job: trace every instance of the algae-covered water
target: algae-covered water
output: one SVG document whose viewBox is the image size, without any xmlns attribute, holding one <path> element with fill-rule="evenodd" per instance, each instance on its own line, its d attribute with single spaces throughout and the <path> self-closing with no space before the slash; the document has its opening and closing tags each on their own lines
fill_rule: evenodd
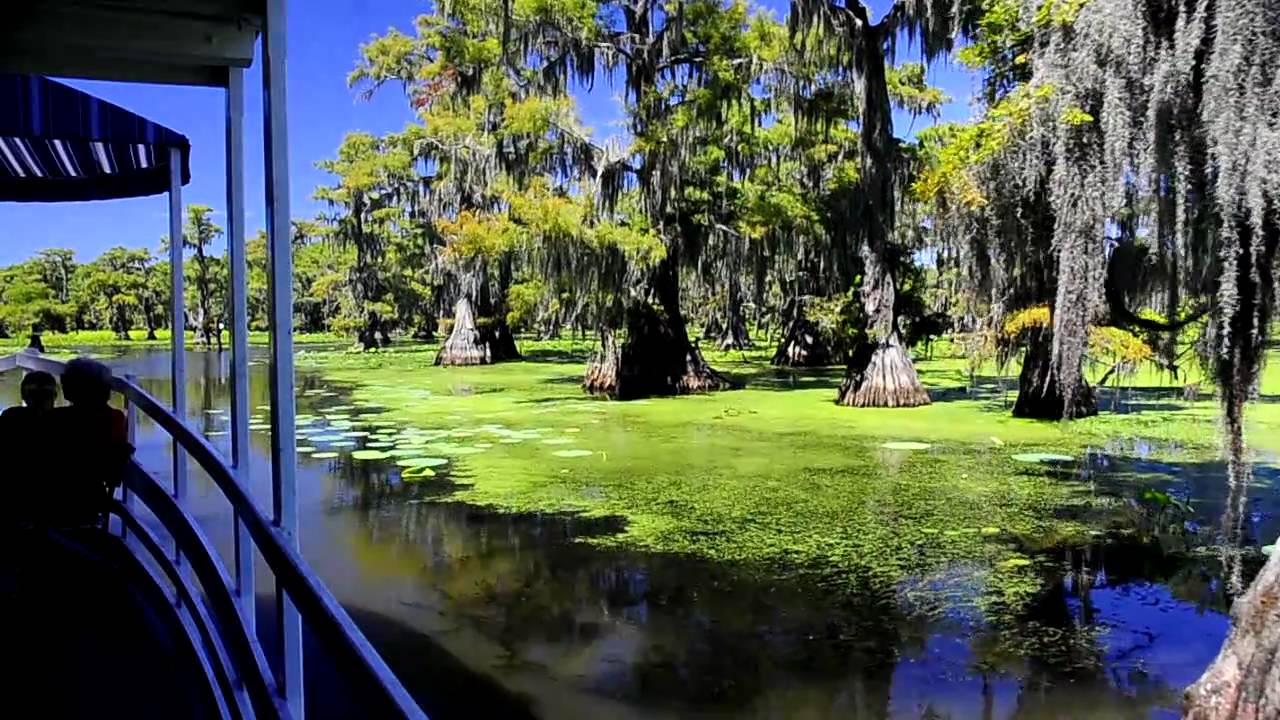
<svg viewBox="0 0 1280 720">
<path fill-rule="evenodd" d="M 993 379 L 973 391 L 948 361 L 920 363 L 938 402 L 920 410 L 852 410 L 831 405 L 836 371 L 779 372 L 743 355 L 716 359 L 748 389 L 714 395 L 615 404 L 581 395 L 578 359 L 547 352 L 529 362 L 470 369 L 433 368 L 426 351 L 361 355 L 319 350 L 299 354 L 299 509 L 303 552 L 434 717 L 749 717 L 772 718 L 1175 717 L 1181 690 L 1210 663 L 1226 633 L 1233 580 L 1246 581 L 1280 531 L 1275 404 L 1256 409 L 1250 437 L 1260 453 L 1238 544 L 1242 573 L 1225 578 L 1218 529 L 1226 502 L 1212 402 L 1184 403 L 1176 391 L 1153 387 L 1105 395 L 1118 412 L 1068 426 L 1008 419 Z M 218 445 L 226 447 L 226 357 L 191 352 L 188 418 Z M 254 490 L 265 503 L 268 484 L 265 366 L 254 364 Z M 216 542 L 229 547 L 229 514 L 216 489 L 197 477 L 192 504 Z M 146 350 L 111 361 L 164 396 L 167 356 Z M 167 449 L 158 432 L 143 430 L 139 457 L 160 476 L 167 471 Z"/>
</svg>

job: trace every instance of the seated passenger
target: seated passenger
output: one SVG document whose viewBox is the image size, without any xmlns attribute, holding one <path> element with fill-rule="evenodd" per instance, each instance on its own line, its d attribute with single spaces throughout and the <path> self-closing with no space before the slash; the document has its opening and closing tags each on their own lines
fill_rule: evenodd
<svg viewBox="0 0 1280 720">
<path fill-rule="evenodd" d="M 58 389 L 56 380 L 51 374 L 41 371 L 34 371 L 26 374 L 21 382 L 20 391 L 24 405 L 11 407 L 0 413 L 0 427 L 7 430 L 12 423 L 21 423 L 33 420 L 52 410 L 57 398 Z"/>
<path fill-rule="evenodd" d="M 78 357 L 67 364 L 62 376 L 63 393 L 70 406 L 56 408 L 49 416 L 52 435 L 60 454 L 54 461 L 54 477 L 45 503 L 50 523 L 63 526 L 96 525 L 105 509 L 105 501 L 122 481 L 126 466 L 133 452 L 127 436 L 127 424 L 124 413 L 108 405 L 112 377 L 110 369 L 102 363 Z"/>
<path fill-rule="evenodd" d="M 49 419 L 58 395 L 57 381 L 50 373 L 40 371 L 26 373 L 21 383 L 20 390 L 24 405 L 7 408 L 0 416 L 0 452 L 10 464 L 16 480 L 5 490 L 9 498 L 3 506 L 3 522 L 12 525 L 25 525 L 32 520 L 37 487 L 44 479 L 48 457 Z"/>
</svg>

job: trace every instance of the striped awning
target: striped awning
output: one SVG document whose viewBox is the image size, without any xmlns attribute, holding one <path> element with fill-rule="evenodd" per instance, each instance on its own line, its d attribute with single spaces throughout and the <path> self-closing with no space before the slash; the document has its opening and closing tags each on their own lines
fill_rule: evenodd
<svg viewBox="0 0 1280 720">
<path fill-rule="evenodd" d="M 170 188 L 169 161 L 171 147 L 181 151 L 181 176 L 184 186 L 190 179 L 190 143 L 186 137 L 99 98 L 40 76 L 0 74 L 0 201 L 43 202 L 99 200 L 163 194 Z"/>
</svg>

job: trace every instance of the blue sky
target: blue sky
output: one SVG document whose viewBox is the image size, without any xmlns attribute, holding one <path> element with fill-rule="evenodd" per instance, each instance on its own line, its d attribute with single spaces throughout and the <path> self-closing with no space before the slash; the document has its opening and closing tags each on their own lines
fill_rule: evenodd
<svg viewBox="0 0 1280 720">
<path fill-rule="evenodd" d="M 356 59 L 360 43 L 395 26 L 411 33 L 412 19 L 428 7 L 424 0 L 296 0 L 290 3 L 288 73 L 292 214 L 296 217 L 312 217 L 321 207 L 310 198 L 315 186 L 326 182 L 326 174 L 315 168 L 316 162 L 332 155 L 347 131 L 361 130 L 379 134 L 400 129 L 414 118 L 397 88 L 386 88 L 370 102 L 358 100 L 344 82 Z M 157 249 L 167 230 L 167 199 L 161 197 L 58 205 L 0 203 L 0 265 L 20 261 L 42 248 L 59 247 L 75 249 L 80 260 L 89 260 L 107 248 L 119 245 Z M 225 205 L 224 144 L 224 93 L 215 89 L 73 81 L 69 83 L 185 134 L 192 142 L 192 182 L 184 189 L 183 202 L 209 205 L 220 211 Z M 247 225 L 251 234 L 263 225 L 261 67 L 255 64 L 246 77 L 246 192 L 248 200 Z M 601 138 L 615 132 L 619 114 L 616 98 L 617 89 L 600 82 L 592 92 L 578 94 L 583 119 Z M 958 68 L 942 65 L 931 70 L 931 81 L 946 90 L 953 100 L 944 113 L 945 120 L 967 118 L 973 81 Z M 787 6 L 784 0 L 765 0 L 762 4 L 783 17 Z M 891 0 L 871 0 L 877 14 L 889 6 Z M 906 124 L 899 122 L 898 134 L 905 134 Z"/>
</svg>

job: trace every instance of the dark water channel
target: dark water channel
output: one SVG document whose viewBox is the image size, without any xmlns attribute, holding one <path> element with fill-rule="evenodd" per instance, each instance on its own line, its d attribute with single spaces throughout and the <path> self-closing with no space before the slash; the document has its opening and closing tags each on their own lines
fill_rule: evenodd
<svg viewBox="0 0 1280 720">
<path fill-rule="evenodd" d="M 801 583 L 766 582 L 730 568 L 673 557 L 597 549 L 574 539 L 618 531 L 617 523 L 558 515 L 502 515 L 450 500 L 450 483 L 407 484 L 390 462 L 356 462 L 344 453 L 335 458 L 300 457 L 298 468 L 300 539 L 304 554 L 435 717 L 656 718 L 1125 718 L 1176 717 L 1181 689 L 1195 679 L 1214 656 L 1228 628 L 1226 587 L 1216 556 L 1166 544 L 1109 541 L 1057 553 L 1034 604 L 996 628 L 960 603 L 939 613 L 912 613 L 903 603 L 844 595 Z M 1220 466 L 1163 466 L 1140 444 L 1104 449 L 1095 466 L 1098 483 L 1114 473 L 1109 454 L 1126 457 L 1126 473 L 1160 477 L 1167 492 L 1198 498 L 1192 523 L 1213 524 L 1223 504 Z M 189 355 L 188 419 L 226 449 L 226 356 L 194 352 Z M 191 505 L 220 548 L 230 547 L 230 510 L 207 478 L 193 472 Z M 167 354 L 145 352 L 111 360 L 117 371 L 134 373 L 156 396 L 167 396 Z M 1251 542 L 1280 533 L 1280 499 L 1270 486 L 1247 504 L 1246 533 Z M 345 389 L 305 373 L 299 376 L 299 413 L 313 413 L 345 404 Z M 140 459 L 162 479 L 168 476 L 168 449 L 154 426 L 140 432 Z M 268 437 L 262 429 L 253 433 L 253 487 L 264 506 L 268 506 Z M 264 361 L 252 364 L 251 407 L 266 415 L 267 392 Z M 970 568 L 958 566 L 920 582 L 953 584 L 962 597 Z M 0 376 L 0 401 L 14 402 L 17 376 Z"/>
</svg>

